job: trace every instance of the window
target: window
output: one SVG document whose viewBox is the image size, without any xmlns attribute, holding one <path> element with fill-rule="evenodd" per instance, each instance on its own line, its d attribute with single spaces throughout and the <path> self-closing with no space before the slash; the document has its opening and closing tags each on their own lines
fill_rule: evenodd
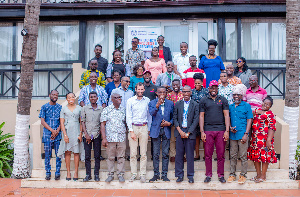
<svg viewBox="0 0 300 197">
<path fill-rule="evenodd" d="M 242 56 L 249 60 L 285 60 L 286 56 L 286 37 L 285 33 L 286 29 L 284 20 L 258 20 L 246 19 L 242 21 L 241 43 L 242 45 Z"/>
<path fill-rule="evenodd" d="M 106 22 L 90 21 L 87 23 L 86 40 L 86 63 L 85 68 L 87 68 L 87 65 L 88 61 L 94 57 L 95 57 L 94 49 L 96 44 L 100 44 L 102 47 L 102 52 L 101 56 L 107 59 L 108 59 L 109 52 L 108 51 L 108 30 Z"/>
<path fill-rule="evenodd" d="M 226 46 L 226 59 L 229 60 L 233 60 L 237 59 L 237 24 L 236 20 L 226 20 L 225 24 L 225 28 Z"/>
</svg>

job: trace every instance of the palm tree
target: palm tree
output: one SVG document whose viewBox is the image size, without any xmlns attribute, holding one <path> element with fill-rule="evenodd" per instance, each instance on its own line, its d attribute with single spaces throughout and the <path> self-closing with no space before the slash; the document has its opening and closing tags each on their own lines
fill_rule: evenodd
<svg viewBox="0 0 300 197">
<path fill-rule="evenodd" d="M 298 0 L 287 0 L 286 3 L 286 43 L 286 91 L 285 103 L 284 114 L 284 121 L 289 124 L 290 148 L 289 159 L 290 157 L 290 163 L 289 167 L 290 171 L 290 178 L 295 180 L 296 172 L 296 165 L 295 156 L 297 145 L 298 124 L 299 114 L 299 52 L 299 29 L 300 1 Z"/>
<path fill-rule="evenodd" d="M 29 128 L 30 112 L 33 84 L 33 78 L 36 55 L 37 48 L 37 44 L 38 30 L 40 10 L 41 0 L 27 0 L 25 9 L 24 28 L 28 33 L 23 37 L 23 41 L 21 63 L 20 86 L 19 84 L 18 103 L 17 110 L 15 131 L 14 148 L 14 158 L 13 171 L 11 176 L 14 178 L 25 178 L 30 177 L 30 171 L 29 146 Z"/>
</svg>

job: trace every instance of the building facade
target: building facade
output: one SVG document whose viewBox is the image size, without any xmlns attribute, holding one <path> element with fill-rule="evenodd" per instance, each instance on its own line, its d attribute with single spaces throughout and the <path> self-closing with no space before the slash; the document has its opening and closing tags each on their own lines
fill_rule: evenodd
<svg viewBox="0 0 300 197">
<path fill-rule="evenodd" d="M 179 1 L 125 2 L 83 2 L 79 1 L 67 2 L 43 1 L 41 8 L 35 76 L 33 96 L 41 98 L 46 97 L 51 89 L 57 88 L 62 96 L 73 89 L 78 84 L 72 84 L 72 63 L 81 63 L 86 68 L 88 60 L 94 57 L 94 44 L 101 44 L 103 48 L 102 56 L 112 62 L 112 52 L 116 49 L 126 52 L 131 46 L 131 36 L 143 38 L 146 31 L 153 33 L 152 37 L 157 37 L 157 34 L 165 36 L 165 46 L 170 47 L 173 56 L 180 52 L 179 44 L 186 41 L 189 45 L 189 53 L 198 57 L 202 54 L 207 54 L 207 40 L 216 39 L 219 43 L 216 53 L 221 56 L 224 62 L 232 62 L 234 66 L 238 57 L 245 57 L 248 65 L 253 72 L 259 76 L 261 86 L 267 89 L 268 93 L 279 98 L 284 98 L 285 86 L 285 61 L 286 55 L 285 0 L 225 0 L 221 1 L 209 0 L 193 0 Z M 25 0 L 5 0 L 0 2 L 0 71 L 1 79 L 0 98 L 5 99 L 17 98 L 18 90 L 18 83 L 22 46 L 22 37 L 20 33 L 23 28 L 23 24 L 25 13 Z M 145 39 L 143 43 L 151 42 L 149 48 L 158 43 L 154 41 Z"/>
</svg>

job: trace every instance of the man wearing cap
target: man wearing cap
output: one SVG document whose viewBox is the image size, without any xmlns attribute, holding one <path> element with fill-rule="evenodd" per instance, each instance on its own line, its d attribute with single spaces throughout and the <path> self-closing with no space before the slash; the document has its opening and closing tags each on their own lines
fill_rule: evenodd
<svg viewBox="0 0 300 197">
<path fill-rule="evenodd" d="M 151 72 L 149 70 L 145 70 L 143 74 L 144 81 L 144 85 L 145 89 L 144 96 L 149 98 L 150 100 L 151 101 L 157 98 L 156 97 L 157 86 L 152 83 L 151 80 L 152 79 Z"/>
<path fill-rule="evenodd" d="M 246 93 L 247 89 L 246 85 L 241 84 L 237 84 L 233 89 L 233 97 L 234 103 L 229 106 L 229 110 L 231 122 L 230 133 L 230 174 L 228 179 L 228 183 L 235 181 L 236 177 L 235 171 L 236 173 L 237 158 L 238 152 L 241 159 L 241 174 L 240 172 L 238 183 L 241 184 L 245 183 L 248 164 L 247 158 L 248 138 L 251 127 L 252 121 L 253 116 L 250 104 L 242 100 Z"/>
<path fill-rule="evenodd" d="M 229 138 L 229 131 L 230 123 L 229 112 L 229 108 L 227 99 L 222 96 L 218 95 L 218 83 L 216 80 L 212 80 L 209 84 L 209 95 L 205 97 L 200 100 L 200 119 L 199 117 L 200 125 L 201 139 L 203 140 L 205 148 L 205 154 L 206 176 L 204 182 L 207 183 L 211 181 L 212 173 L 212 157 L 214 149 L 214 145 L 216 146 L 217 160 L 217 171 L 220 183 L 225 183 L 226 181 L 224 178 L 225 148 L 226 142 Z"/>
</svg>

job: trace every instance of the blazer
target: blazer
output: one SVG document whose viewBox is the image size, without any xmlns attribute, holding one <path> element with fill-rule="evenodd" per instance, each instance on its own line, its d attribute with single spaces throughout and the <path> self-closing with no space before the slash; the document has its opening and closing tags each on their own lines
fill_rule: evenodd
<svg viewBox="0 0 300 197">
<path fill-rule="evenodd" d="M 167 64 L 168 61 L 172 61 L 172 55 L 169 47 L 167 47 L 163 46 L 163 52 L 165 63 Z"/>
<path fill-rule="evenodd" d="M 199 104 L 195 101 L 191 99 L 190 102 L 188 110 L 187 121 L 187 127 L 189 134 L 190 132 L 189 138 L 192 139 L 196 139 L 197 125 L 198 127 L 199 121 Z M 182 127 L 183 118 L 184 108 L 184 100 L 179 100 L 181 101 L 176 102 L 174 109 L 174 114 L 173 112 L 174 120 L 174 124 L 175 128 L 174 135 L 176 138 L 179 134 L 180 135 L 177 129 L 178 125 L 181 129 Z"/>
<path fill-rule="evenodd" d="M 165 98 L 164 115 L 162 115 L 161 106 L 157 110 L 156 105 L 158 101 L 158 98 L 157 98 L 149 102 L 149 112 L 152 117 L 152 122 L 150 130 L 150 137 L 154 138 L 158 138 L 160 131 L 160 125 L 163 119 L 171 123 L 172 126 L 173 123 L 173 112 L 174 106 L 173 102 L 166 99 Z M 171 137 L 171 126 L 168 127 L 164 127 L 165 134 L 168 139 L 172 138 Z"/>
</svg>

